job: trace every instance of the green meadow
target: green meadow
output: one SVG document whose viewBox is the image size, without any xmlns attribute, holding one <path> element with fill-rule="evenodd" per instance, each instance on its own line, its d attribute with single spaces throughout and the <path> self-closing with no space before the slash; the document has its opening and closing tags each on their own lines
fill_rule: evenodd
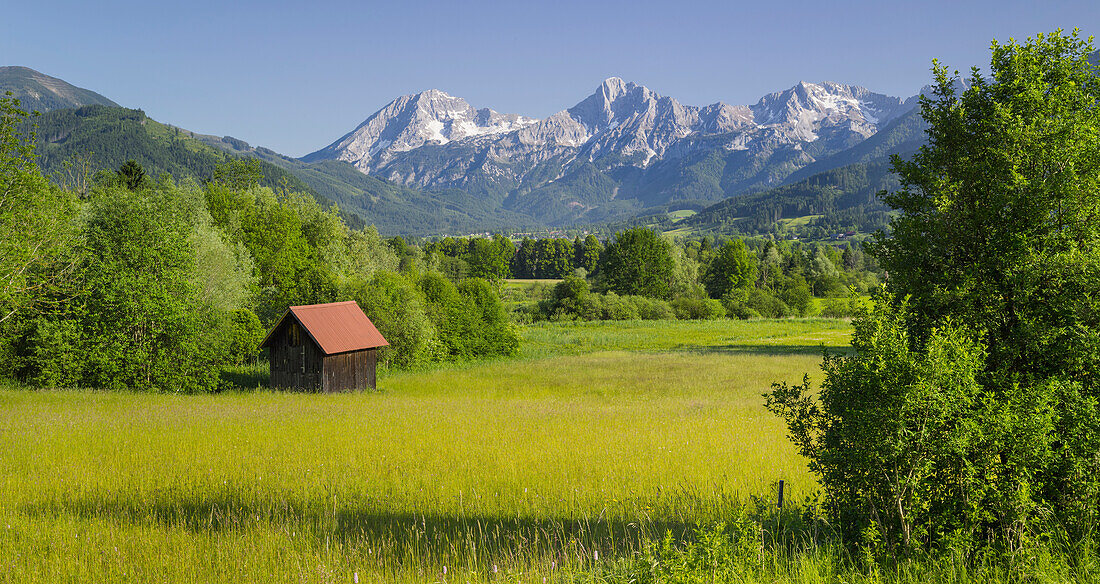
<svg viewBox="0 0 1100 584">
<path fill-rule="evenodd" d="M 641 551 L 645 543 L 670 533 L 689 538 L 696 527 L 724 521 L 753 498 L 774 499 L 776 480 L 784 480 L 793 501 L 811 493 L 814 481 L 786 438 L 781 422 L 763 410 L 761 394 L 775 380 L 794 380 L 817 369 L 823 347 L 844 347 L 850 325 L 827 320 L 745 321 L 701 321 L 538 324 L 524 328 L 520 358 L 381 375 L 378 393 L 322 395 L 264 391 L 185 396 L 91 391 L 29 391 L 10 387 L 0 397 L 0 582 L 198 581 L 241 582 L 491 581 L 583 578 Z"/>
</svg>

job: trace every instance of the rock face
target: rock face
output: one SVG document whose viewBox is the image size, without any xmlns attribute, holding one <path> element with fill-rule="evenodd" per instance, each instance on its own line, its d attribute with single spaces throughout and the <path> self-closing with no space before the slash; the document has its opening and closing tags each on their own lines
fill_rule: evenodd
<svg viewBox="0 0 1100 584">
<path fill-rule="evenodd" d="M 463 139 L 504 134 L 534 124 L 536 120 L 512 114 L 500 114 L 488 108 L 476 110 L 464 100 L 435 89 L 417 94 L 402 96 L 371 116 L 354 130 L 326 148 L 305 157 L 306 161 L 337 159 L 351 162 L 361 169 L 368 169 L 384 164 L 400 154 L 427 144 L 445 144 Z"/>
<path fill-rule="evenodd" d="M 46 112 L 54 109 L 73 108 L 89 105 L 103 105 L 113 107 L 119 107 L 117 103 L 95 92 L 74 86 L 60 79 L 52 77 L 26 67 L 14 66 L 0 67 L 0 96 L 9 91 L 20 101 L 20 106 L 23 110 Z"/>
<path fill-rule="evenodd" d="M 364 172 L 412 187 L 431 190 L 458 189 L 494 200 L 498 205 L 553 224 L 609 218 L 676 201 L 710 201 L 777 184 L 791 173 L 817 159 L 850 148 L 914 107 L 916 102 L 875 93 L 861 87 L 834 83 L 801 83 L 787 90 L 767 95 L 751 106 L 717 103 L 702 107 L 690 106 L 614 76 L 604 81 L 595 92 L 574 106 L 541 120 L 474 107 L 437 89 L 401 97 L 369 117 L 359 127 L 327 147 L 303 158 L 307 161 L 344 160 Z"/>
</svg>

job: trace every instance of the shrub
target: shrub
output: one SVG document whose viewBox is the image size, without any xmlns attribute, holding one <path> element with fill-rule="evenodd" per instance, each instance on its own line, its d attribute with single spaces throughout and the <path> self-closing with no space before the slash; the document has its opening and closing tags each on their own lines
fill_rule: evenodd
<svg viewBox="0 0 1100 584">
<path fill-rule="evenodd" d="M 622 297 L 612 292 L 608 292 L 603 298 L 603 303 L 602 320 L 634 320 L 639 319 L 639 313 L 638 306 L 631 301 L 629 297 Z"/>
<path fill-rule="evenodd" d="M 766 290 L 760 289 L 755 289 L 750 291 L 745 302 L 746 308 L 753 310 L 763 317 L 772 318 L 782 318 L 788 316 L 791 312 L 787 304 Z"/>
<path fill-rule="evenodd" d="M 471 278 L 461 282 L 458 288 L 460 295 L 470 302 L 477 322 L 470 336 L 471 354 L 480 357 L 488 356 L 511 355 L 518 351 L 519 338 L 506 313 L 503 304 L 493 288 L 486 280 L 479 278 Z"/>
<path fill-rule="evenodd" d="M 372 279 L 351 282 L 346 288 L 345 294 L 356 301 L 390 345 L 379 350 L 379 363 L 385 367 L 404 368 L 440 359 L 442 354 L 437 332 L 427 313 L 422 297 L 408 279 L 397 273 L 378 270 Z"/>
<path fill-rule="evenodd" d="M 749 294 L 749 290 L 745 289 L 733 289 L 721 298 L 721 302 L 729 317 L 743 320 L 761 316 L 759 312 L 748 305 Z"/>
<path fill-rule="evenodd" d="M 726 315 L 726 311 L 720 301 L 711 299 L 682 297 L 673 300 L 670 305 L 677 319 L 685 320 L 705 320 L 721 318 Z"/>
<path fill-rule="evenodd" d="M 675 319 L 675 315 L 671 307 L 667 301 L 639 296 L 629 296 L 630 301 L 636 306 L 639 317 L 644 320 L 670 320 Z"/>
</svg>

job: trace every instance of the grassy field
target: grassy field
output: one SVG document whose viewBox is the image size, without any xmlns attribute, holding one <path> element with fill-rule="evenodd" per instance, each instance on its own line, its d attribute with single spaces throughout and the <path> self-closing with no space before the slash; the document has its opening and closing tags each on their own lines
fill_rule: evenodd
<svg viewBox="0 0 1100 584">
<path fill-rule="evenodd" d="M 674 223 L 678 222 L 695 215 L 698 211 L 686 209 L 684 210 L 680 210 L 669 212 L 668 211 L 667 215 Z"/>
<path fill-rule="evenodd" d="M 796 498 L 812 490 L 812 480 L 775 418 L 763 411 L 761 393 L 775 380 L 793 380 L 816 370 L 822 346 L 844 345 L 849 325 L 838 321 L 726 321 L 547 324 L 524 328 L 523 354 L 516 359 L 383 375 L 379 392 L 347 395 L 311 395 L 271 392 L 186 396 L 78 391 L 0 390 L 0 582 L 125 581 L 311 582 L 536 580 L 592 573 L 593 565 L 632 555 L 647 540 L 723 520 L 754 495 L 770 498 L 776 480 L 784 479 Z"/>
</svg>

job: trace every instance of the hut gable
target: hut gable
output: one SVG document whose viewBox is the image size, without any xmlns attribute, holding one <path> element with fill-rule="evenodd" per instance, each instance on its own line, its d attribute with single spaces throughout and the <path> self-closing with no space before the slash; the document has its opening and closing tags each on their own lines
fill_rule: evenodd
<svg viewBox="0 0 1100 584">
<path fill-rule="evenodd" d="M 375 387 L 377 355 L 377 348 L 389 344 L 354 301 L 334 303 L 291 307 L 273 327 L 260 346 L 270 348 L 271 382 L 273 387 L 291 388 L 335 392 Z"/>
</svg>

